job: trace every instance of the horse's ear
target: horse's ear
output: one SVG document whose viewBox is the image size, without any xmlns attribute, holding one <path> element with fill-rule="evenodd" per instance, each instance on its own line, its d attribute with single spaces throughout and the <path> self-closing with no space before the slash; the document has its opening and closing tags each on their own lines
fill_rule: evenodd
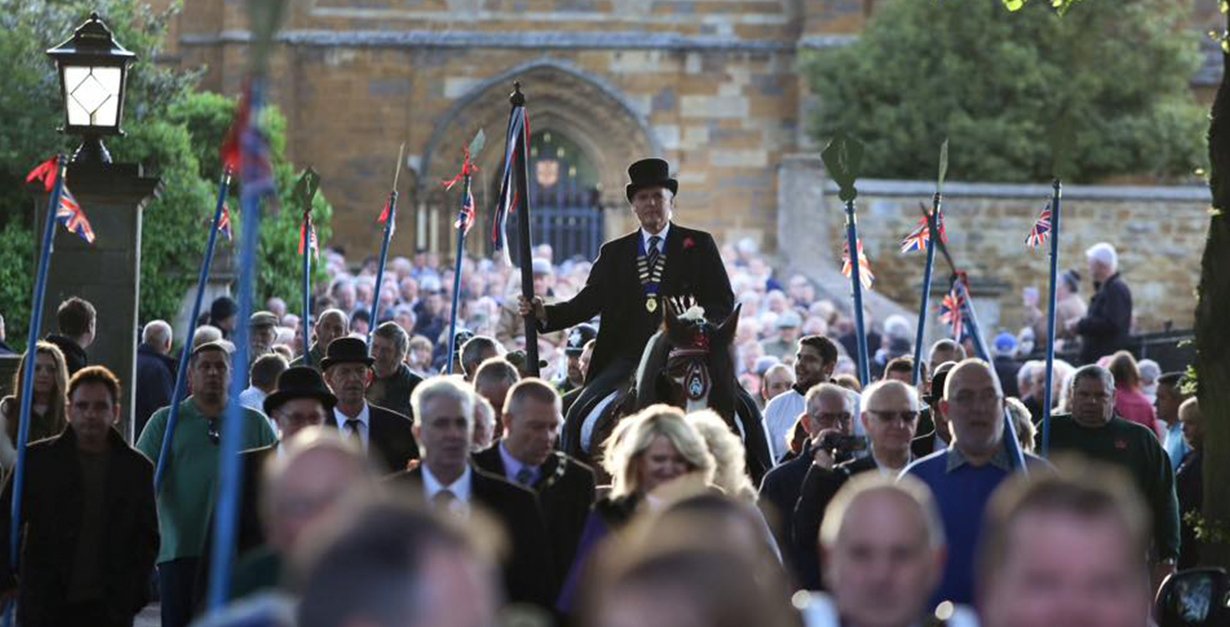
<svg viewBox="0 0 1230 627">
<path fill-rule="evenodd" d="M 661 301 L 663 312 L 663 316 L 662 321 L 663 327 L 669 335 L 672 328 L 678 326 L 678 313 L 672 303 L 668 299 L 664 299 Z"/>
<path fill-rule="evenodd" d="M 715 340 L 718 345 L 728 345 L 732 342 L 737 330 L 738 321 L 742 305 L 740 302 L 720 325 L 715 332 Z"/>
</svg>

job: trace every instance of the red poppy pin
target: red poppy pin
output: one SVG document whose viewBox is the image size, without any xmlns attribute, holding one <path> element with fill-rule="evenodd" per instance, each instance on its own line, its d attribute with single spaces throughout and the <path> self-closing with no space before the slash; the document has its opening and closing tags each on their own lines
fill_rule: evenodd
<svg viewBox="0 0 1230 627">
<path fill-rule="evenodd" d="M 695 242 L 692 237 L 688 237 L 683 240 L 682 244 L 684 249 L 685 250 L 690 249 L 695 246 Z"/>
<path fill-rule="evenodd" d="M 1117 449 L 1121 450 L 1125 450 L 1129 447 L 1125 440 L 1116 440 L 1114 444 Z"/>
</svg>

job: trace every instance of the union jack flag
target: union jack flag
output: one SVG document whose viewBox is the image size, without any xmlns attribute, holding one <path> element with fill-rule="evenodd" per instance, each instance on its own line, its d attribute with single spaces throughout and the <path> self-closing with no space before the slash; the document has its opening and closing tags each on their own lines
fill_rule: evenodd
<svg viewBox="0 0 1230 627">
<path fill-rule="evenodd" d="M 1048 202 L 1026 238 L 1026 243 L 1029 248 L 1037 248 L 1043 245 L 1050 235 L 1052 214 L 1051 204 Z"/>
<path fill-rule="evenodd" d="M 493 216 L 492 237 L 494 248 L 501 252 L 506 263 L 510 264 L 506 228 L 509 214 L 515 211 L 520 202 L 520 197 L 516 190 L 513 173 L 521 157 L 519 148 L 528 143 L 529 131 L 528 114 L 524 106 L 517 106 L 511 111 L 507 135 L 504 165 L 499 196 Z"/>
<path fill-rule="evenodd" d="M 66 229 L 78 235 L 88 243 L 95 243 L 95 234 L 85 214 L 77 201 L 66 186 L 62 186 L 60 199 L 56 212 L 56 218 Z"/>
<path fill-rule="evenodd" d="M 864 251 L 862 243 L 860 238 L 857 243 L 858 256 L 859 260 L 859 281 L 864 289 L 870 289 L 874 281 L 875 277 L 871 270 L 868 259 Z M 848 278 L 852 275 L 852 270 L 850 259 L 848 242 L 843 244 L 842 263 L 841 274 Z"/>
<path fill-rule="evenodd" d="M 463 234 L 467 234 L 476 219 L 476 209 L 473 195 L 471 189 L 466 189 L 462 208 L 454 227 L 463 229 Z"/>
<path fill-rule="evenodd" d="M 301 225 L 299 237 L 298 255 L 305 255 L 305 241 L 308 247 L 312 252 L 314 257 L 318 258 L 319 248 L 316 229 L 309 216 L 308 216 Z"/>
<path fill-rule="evenodd" d="M 238 172 L 243 185 L 243 193 L 259 196 L 276 196 L 276 190 L 268 140 L 260 127 L 259 121 L 253 117 L 259 106 L 250 84 L 245 89 L 236 110 L 234 119 L 228 131 L 221 150 L 223 163 L 234 172 Z"/>
<path fill-rule="evenodd" d="M 965 321 L 964 300 L 954 285 L 954 289 L 944 296 L 940 304 L 940 313 L 939 318 L 940 322 L 949 325 L 952 329 L 952 335 L 955 340 L 960 341 L 964 338 L 964 325 Z"/>
<path fill-rule="evenodd" d="M 900 244 L 900 252 L 904 253 L 916 251 L 925 251 L 930 240 L 930 232 L 928 220 L 925 216 L 920 219 L 919 225 L 903 239 Z M 947 243 L 947 237 L 946 230 L 943 219 L 942 212 L 936 211 L 937 228 L 942 242 Z"/>
<path fill-rule="evenodd" d="M 219 232 L 230 242 L 233 238 L 231 218 L 229 208 L 224 202 L 222 209 L 222 214 L 217 227 Z"/>
</svg>

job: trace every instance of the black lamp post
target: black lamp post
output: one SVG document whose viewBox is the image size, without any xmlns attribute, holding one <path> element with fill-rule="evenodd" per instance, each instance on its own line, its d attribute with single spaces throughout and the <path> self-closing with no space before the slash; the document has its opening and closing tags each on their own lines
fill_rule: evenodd
<svg viewBox="0 0 1230 627">
<path fill-rule="evenodd" d="M 111 163 L 111 158 L 102 141 L 102 136 L 123 134 L 121 126 L 127 69 L 137 55 L 122 47 L 96 13 L 92 13 L 89 19 L 76 29 L 72 37 L 46 52 L 58 66 L 66 119 L 63 132 L 83 137 L 83 142 L 74 155 L 73 163 Z"/>
</svg>

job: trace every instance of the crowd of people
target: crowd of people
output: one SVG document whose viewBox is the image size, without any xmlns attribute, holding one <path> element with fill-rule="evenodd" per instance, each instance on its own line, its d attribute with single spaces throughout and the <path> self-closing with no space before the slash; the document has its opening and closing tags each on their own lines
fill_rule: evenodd
<svg viewBox="0 0 1230 627">
<path fill-rule="evenodd" d="M 968 339 L 935 341 L 915 365 L 910 322 L 893 316 L 868 337 L 873 377 L 865 385 L 852 373 L 856 339 L 850 319 L 800 274 L 782 282 L 747 241 L 719 250 L 709 235 L 669 223 L 676 183 L 664 163 L 637 163 L 627 193 L 646 234 L 608 242 L 597 262 L 554 262 L 549 246 L 535 249 L 533 299 L 518 298 L 514 270 L 486 260 L 465 259 L 460 284 L 431 252 L 392 260 L 378 290 L 374 260 L 352 267 L 339 250 L 326 254 L 330 279 L 314 300 L 314 320 L 301 320 L 278 298 L 241 321 L 234 300 L 220 298 L 185 342 L 187 392 L 170 431 L 176 364 L 171 326 L 162 320 L 144 324 L 134 382 L 123 382 L 88 356 L 100 322 L 92 304 L 75 297 L 60 304 L 56 332 L 33 348 L 33 398 L 21 399 L 21 380 L 0 404 L 0 463 L 13 467 L 19 408 L 32 407 L 16 570 L 8 541 L 0 542 L 0 587 L 23 626 L 128 625 L 156 592 L 163 626 L 205 625 L 394 626 L 580 625 L 610 627 L 986 625 L 990 627 L 1124 627 L 1149 625 L 1153 595 L 1167 575 L 1200 562 L 1201 541 L 1184 513 L 1201 510 L 1202 413 L 1182 373 L 1163 373 L 1125 351 L 1131 294 L 1117 272 L 1113 247 L 1096 245 L 1087 252 L 1096 288 L 1090 305 L 1063 320 L 1064 342 L 1079 342 L 1080 366 L 1055 364 L 1053 407 L 1045 411 L 1045 364 L 1023 359 L 1035 324 L 994 338 L 992 360 L 978 359 Z M 615 370 L 632 368 L 659 313 L 658 280 L 689 285 L 716 324 L 739 311 L 732 355 L 735 376 L 763 414 L 758 426 L 711 409 L 655 404 L 633 408 L 604 432 L 593 424 Z M 226 607 L 204 615 L 214 564 L 222 423 L 238 416 L 243 477 Z M 691 346 L 672 351 L 666 370 L 701 390 L 709 384 L 688 358 L 709 351 L 710 336 L 699 332 Z M 659 269 L 662 258 L 697 273 L 718 256 L 728 278 L 706 285 Z M 771 466 L 761 479 L 750 463 L 748 424 L 764 431 Z M 124 385 L 135 385 L 134 443 L 119 435 Z M 0 502 L 0 532 L 6 540 L 13 523 L 14 478 L 10 472 Z M 526 319 L 538 327 L 540 363 L 529 363 L 523 344 Z M 611 265 L 616 254 L 628 255 L 626 286 Z M 236 337 L 246 337 L 249 361 L 234 363 Z M 560 435 L 586 441 L 583 464 Z M 460 304 L 456 333 L 449 334 L 454 289 Z M 613 285 L 632 288 L 633 299 L 602 292 Z"/>
</svg>

